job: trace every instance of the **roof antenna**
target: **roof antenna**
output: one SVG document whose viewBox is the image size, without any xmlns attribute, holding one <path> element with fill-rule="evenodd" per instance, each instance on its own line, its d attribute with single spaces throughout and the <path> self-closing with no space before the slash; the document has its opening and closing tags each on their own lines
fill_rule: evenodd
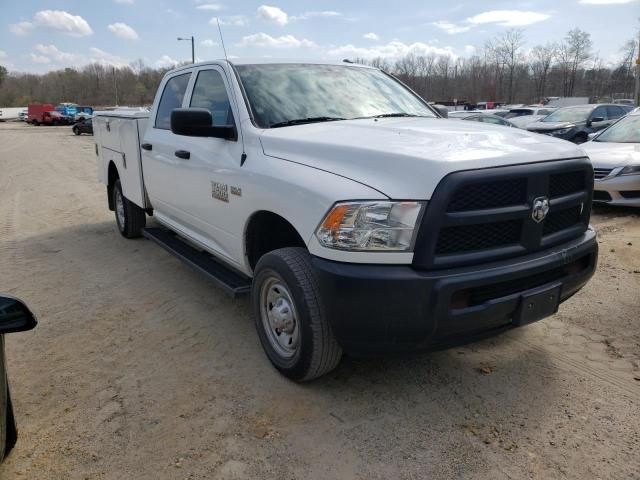
<svg viewBox="0 0 640 480">
<path fill-rule="evenodd" d="M 220 18 L 216 17 L 216 22 L 225 58 L 227 63 L 233 71 L 233 67 L 229 61 L 228 58 L 224 41 L 220 25 L 219 19 Z M 240 133 L 242 144 L 242 150 L 240 166 L 242 167 L 247 159 L 247 155 L 245 151 L 244 138 L 242 132 L 242 128 L 240 119 L 238 117 L 238 124 L 240 128 Z M 236 106 L 239 111 L 239 106 L 235 92 L 234 86 L 230 83 L 231 90 Z"/>
</svg>

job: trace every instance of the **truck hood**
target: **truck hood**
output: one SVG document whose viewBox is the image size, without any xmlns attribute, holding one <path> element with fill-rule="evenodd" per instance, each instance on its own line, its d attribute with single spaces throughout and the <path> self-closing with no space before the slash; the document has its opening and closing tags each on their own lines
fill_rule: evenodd
<svg viewBox="0 0 640 480">
<path fill-rule="evenodd" d="M 266 155 L 306 165 L 337 174 L 367 185 L 394 199 L 429 199 L 438 183 L 445 175 L 456 171 L 578 157 L 585 156 L 581 150 L 569 142 L 512 128 L 436 118 L 386 118 L 352 120 L 310 124 L 265 130 L 261 136 L 263 150 Z"/>
<path fill-rule="evenodd" d="M 592 141 L 582 144 L 581 146 L 591 160 L 594 168 L 611 168 L 622 167 L 631 164 L 640 164 L 640 144 L 636 143 L 621 143 L 599 142 Z"/>
</svg>

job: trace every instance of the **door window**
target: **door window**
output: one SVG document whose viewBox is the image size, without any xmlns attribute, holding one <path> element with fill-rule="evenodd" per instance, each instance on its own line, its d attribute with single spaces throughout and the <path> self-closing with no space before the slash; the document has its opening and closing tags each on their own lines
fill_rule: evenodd
<svg viewBox="0 0 640 480">
<path fill-rule="evenodd" d="M 625 115 L 626 113 L 621 107 L 615 106 L 608 106 L 606 107 L 607 111 L 609 120 L 610 119 L 616 119 L 621 117 Z"/>
<path fill-rule="evenodd" d="M 166 83 L 158 108 L 155 124 L 155 128 L 169 130 L 171 127 L 171 113 L 173 109 L 181 107 L 191 73 L 187 73 L 173 77 Z"/>
<path fill-rule="evenodd" d="M 222 76 L 218 70 L 203 70 L 198 73 L 190 104 L 191 107 L 204 108 L 211 112 L 214 126 L 229 125 L 233 124 L 233 117 L 230 102 Z"/>
<path fill-rule="evenodd" d="M 593 112 L 591 116 L 591 118 L 595 118 L 599 117 L 603 119 L 603 120 L 607 120 L 608 118 L 607 114 L 606 107 L 602 106 L 596 108 Z"/>
</svg>

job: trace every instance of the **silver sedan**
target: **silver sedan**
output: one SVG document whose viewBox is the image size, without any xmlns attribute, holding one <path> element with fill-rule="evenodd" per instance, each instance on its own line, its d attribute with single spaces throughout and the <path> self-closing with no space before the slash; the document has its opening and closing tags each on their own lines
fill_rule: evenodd
<svg viewBox="0 0 640 480">
<path fill-rule="evenodd" d="M 595 181 L 594 192 L 594 201 L 615 205 L 640 207 L 640 112 L 633 112 L 628 115 L 597 135 L 590 141 L 581 146 L 590 158 L 593 164 Z"/>
</svg>

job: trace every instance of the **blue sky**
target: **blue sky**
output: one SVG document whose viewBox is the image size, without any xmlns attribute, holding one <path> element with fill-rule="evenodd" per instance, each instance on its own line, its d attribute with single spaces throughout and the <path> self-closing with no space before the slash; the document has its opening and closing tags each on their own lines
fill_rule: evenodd
<svg viewBox="0 0 640 480">
<path fill-rule="evenodd" d="M 190 44 L 176 41 L 177 36 L 196 36 L 196 59 L 202 60 L 223 57 L 214 18 L 220 18 L 228 54 L 236 57 L 316 58 L 337 59 L 383 55 L 393 59 L 410 52 L 423 54 L 431 52 L 463 57 L 481 49 L 486 40 L 515 27 L 524 29 L 528 48 L 552 40 L 560 40 L 568 29 L 578 27 L 592 34 L 595 52 L 606 61 L 614 61 L 622 44 L 635 36 L 640 25 L 640 0 L 437 0 L 308 1 L 178 0 L 0 0 L 0 63 L 11 70 L 39 72 L 70 66 L 80 66 L 92 61 L 115 65 L 125 65 L 140 58 L 150 66 L 167 66 L 190 58 Z"/>
</svg>

